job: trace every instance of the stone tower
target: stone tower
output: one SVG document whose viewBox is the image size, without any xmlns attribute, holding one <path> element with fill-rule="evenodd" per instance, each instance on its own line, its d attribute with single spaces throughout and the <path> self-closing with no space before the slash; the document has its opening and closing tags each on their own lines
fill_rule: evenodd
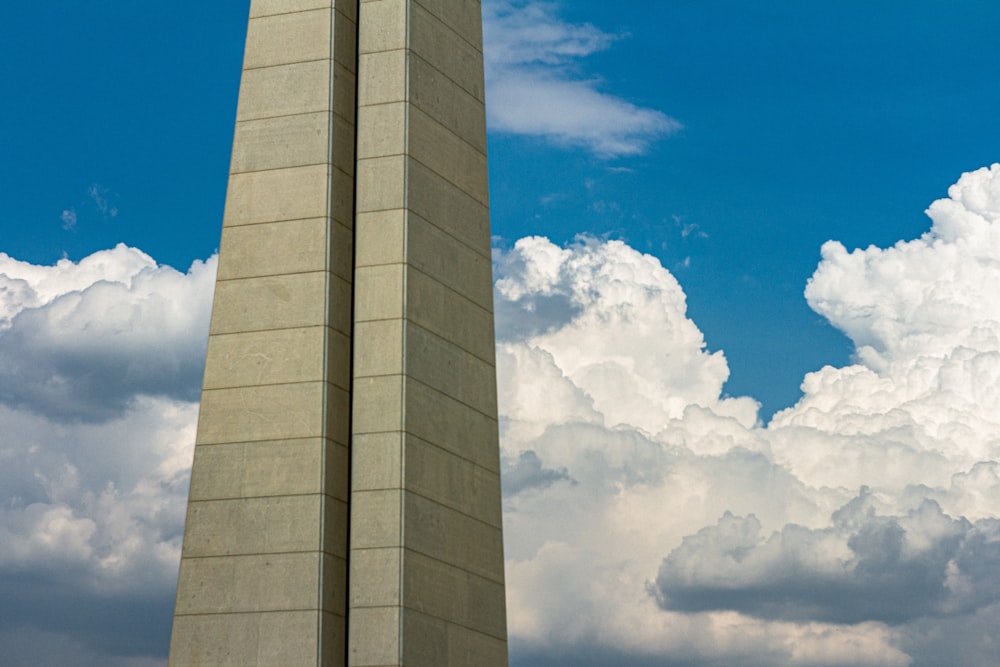
<svg viewBox="0 0 1000 667">
<path fill-rule="evenodd" d="M 494 352 L 480 0 L 252 0 L 170 653 L 170 666 L 499 666 L 507 663 Z"/>
</svg>

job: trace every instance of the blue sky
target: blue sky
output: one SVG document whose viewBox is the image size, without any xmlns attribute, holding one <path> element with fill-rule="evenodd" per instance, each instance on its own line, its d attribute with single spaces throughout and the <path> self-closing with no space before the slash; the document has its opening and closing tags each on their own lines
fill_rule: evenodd
<svg viewBox="0 0 1000 667">
<path fill-rule="evenodd" d="M 975 225 L 1000 210 L 1000 191 L 985 171 L 967 178 L 939 210 L 927 244 L 913 243 L 932 227 L 924 211 L 966 173 L 1000 161 L 1000 61 L 994 55 L 1000 4 L 975 0 L 778 1 L 542 2 L 492 0 L 487 6 L 492 217 L 496 240 L 509 581 L 515 666 L 579 664 L 581 652 L 618 664 L 818 664 L 816 655 L 841 655 L 839 664 L 983 664 L 1000 597 L 975 574 L 995 573 L 998 437 L 991 374 L 1000 307 L 988 290 L 995 237 Z M 42 644 L 88 657 L 86 664 L 159 665 L 166 631 L 151 620 L 139 641 L 108 640 L 73 615 L 50 615 L 44 602 L 57 588 L 68 606 L 90 603 L 111 572 L 99 557 L 118 542 L 115 514 L 98 500 L 110 482 L 138 535 L 135 553 L 161 564 L 162 576 L 125 568 L 129 585 L 98 595 L 105 618 L 169 618 L 172 553 L 183 496 L 200 350 L 223 208 L 248 2 L 7 3 L 0 11 L 0 178 L 6 194 L 0 216 L 0 307 L 0 461 L 20 460 L 0 477 L 0 531 L 19 547 L 0 552 L 0 591 L 17 604 L 0 602 L 0 634 L 25 664 L 38 664 Z M 572 526 L 663 510 L 688 517 L 621 537 L 630 558 L 566 532 Z M 67 319 L 48 307 L 73 293 L 99 313 L 135 307 L 153 321 L 122 346 L 83 315 Z M 802 566 L 803 580 L 751 576 L 833 543 L 853 554 L 848 580 Z M 987 597 L 962 597 L 954 580 L 921 597 L 910 584 L 946 576 L 906 561 L 919 536 Z M 596 581 L 623 562 L 618 578 L 640 592 L 578 601 L 575 581 Z M 740 650 L 702 647 L 690 637 L 725 626 L 761 640 Z M 111 448 L 151 434 L 159 473 Z M 45 534 L 81 560 L 28 566 Z M 595 634 L 585 614 L 590 603 L 616 614 L 617 636 Z M 552 404 L 540 412 L 525 403 L 529 387 L 551 381 Z M 171 511 L 150 510 L 136 480 L 153 480 Z M 848 600 L 868 588 L 900 602 L 889 610 Z M 902 533 L 899 562 L 878 560 L 879 548 Z M 741 570 L 723 557 L 737 546 L 755 565 Z M 138 371 L 130 354 L 168 358 Z M 83 260 L 120 242 L 149 256 L 123 250 Z M 175 305 L 168 318 L 141 295 Z M 797 658 L 780 652 L 790 642 L 807 646 Z M 720 579 L 742 582 L 736 591 L 717 588 Z M 579 622 L 555 621 L 568 610 L 579 612 Z M 43 271 L 65 257 L 73 266 Z"/>
</svg>

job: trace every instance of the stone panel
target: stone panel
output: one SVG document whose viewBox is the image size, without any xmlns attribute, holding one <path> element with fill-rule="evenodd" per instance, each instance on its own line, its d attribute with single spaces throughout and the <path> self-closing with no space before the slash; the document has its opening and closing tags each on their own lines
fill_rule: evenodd
<svg viewBox="0 0 1000 667">
<path fill-rule="evenodd" d="M 417 381 L 410 379 L 406 385 L 406 432 L 471 461 L 488 470 L 499 474 L 499 457 L 497 439 L 497 422 L 495 418 L 488 416 Z M 436 418 L 439 414 L 449 414 L 448 420 Z"/>
<path fill-rule="evenodd" d="M 331 225 L 332 229 L 328 231 L 328 224 L 325 218 L 310 219 L 236 226 L 223 229 L 220 247 L 220 262 L 217 279 L 221 281 L 290 273 L 300 273 L 324 270 L 327 264 L 326 250 L 328 233 L 333 230 L 335 237 L 329 243 L 330 247 L 350 255 L 351 238 L 349 230 L 338 224 Z"/>
<path fill-rule="evenodd" d="M 357 491 L 393 489 L 402 487 L 402 434 L 396 431 L 381 433 L 355 433 L 352 442 L 352 490 Z"/>
<path fill-rule="evenodd" d="M 407 47 L 407 21 L 406 0 L 367 0 L 362 3 L 361 9 L 362 15 L 359 33 L 359 52 L 363 54 L 403 49 Z"/>
<path fill-rule="evenodd" d="M 330 116 L 329 112 L 320 112 L 243 121 L 236 125 L 230 173 L 237 173 L 326 164 L 329 152 Z M 338 151 L 347 153 L 350 158 L 350 151 Z"/>
<path fill-rule="evenodd" d="M 502 514 L 497 500 L 500 496 L 500 476 L 494 471 L 488 470 L 454 453 L 428 443 L 412 435 L 406 434 L 406 445 L 405 486 L 408 490 L 498 528 L 502 528 Z"/>
<path fill-rule="evenodd" d="M 342 332 L 350 332 L 350 315 L 347 308 L 337 308 L 337 304 L 350 304 L 350 286 L 343 279 L 328 276 L 325 272 L 311 272 L 217 282 L 216 299 L 212 312 L 211 331 L 215 334 L 307 327 L 326 324 Z M 329 297 L 332 305 L 327 323 L 327 286 L 330 282 Z"/>
<path fill-rule="evenodd" d="M 313 166 L 237 174 L 230 177 L 224 216 L 224 226 L 326 217 L 330 177 L 328 165 Z M 353 185 L 336 189 L 339 200 L 349 204 L 352 198 Z"/>
<path fill-rule="evenodd" d="M 249 69 L 326 59 L 330 57 L 331 24 L 331 9 L 328 1 L 327 6 L 304 12 L 289 13 L 253 18 L 249 21 L 244 65 L 244 69 Z"/>
<path fill-rule="evenodd" d="M 318 552 L 311 552 L 182 559 L 179 578 L 179 590 L 176 609 L 177 615 L 316 609 L 320 572 Z"/>
<path fill-rule="evenodd" d="M 320 549 L 320 536 L 319 532 L 322 496 L 310 495 L 201 501 L 189 503 L 183 553 L 186 558 L 307 551 Z M 240 530 L 232 530 L 237 525 Z"/>
<path fill-rule="evenodd" d="M 490 260 L 449 234 L 415 214 L 411 213 L 407 216 L 408 225 L 406 258 L 412 266 L 448 288 L 466 297 L 485 309 L 492 311 L 493 300 L 492 277 L 492 268 Z M 382 225 L 384 230 L 389 225 Z"/>
<path fill-rule="evenodd" d="M 491 362 L 494 358 L 493 323 L 492 313 L 425 274 L 411 267 L 406 274 L 407 300 L 406 314 L 411 321 L 448 340 L 486 361 Z"/>
<path fill-rule="evenodd" d="M 406 548 L 447 563 L 457 565 L 469 572 L 502 584 L 504 580 L 503 548 L 501 531 L 496 527 L 489 525 L 416 494 L 404 492 L 403 533 L 406 537 Z M 391 492 L 367 492 L 374 494 Z"/>
<path fill-rule="evenodd" d="M 326 337 L 324 326 L 214 335 L 209 338 L 206 368 L 203 385 L 203 389 L 211 389 L 266 384 L 276 384 L 315 381 L 323 381 Z"/>
<path fill-rule="evenodd" d="M 406 69 L 407 53 L 404 49 L 371 53 L 363 53 L 359 56 L 358 79 L 359 116 L 366 106 L 406 101 L 406 90 L 407 74 Z"/>
<path fill-rule="evenodd" d="M 486 415 L 496 415 L 496 395 L 495 374 L 493 365 L 413 323 L 409 323 L 406 329 L 406 372 L 408 376 Z"/>
<path fill-rule="evenodd" d="M 413 159 L 419 161 L 437 174 L 455 185 L 461 190 L 484 205 L 489 204 L 486 155 L 472 147 L 447 128 L 416 107 L 411 106 L 408 119 L 408 127 L 410 138 L 409 153 Z"/>
<path fill-rule="evenodd" d="M 406 235 L 404 229 L 408 217 L 406 212 L 400 208 L 386 211 L 359 214 L 357 224 L 356 256 L 355 260 L 358 267 L 397 263 L 402 263 L 405 258 L 404 239 Z"/>
<path fill-rule="evenodd" d="M 484 154 L 487 150 L 485 113 L 482 99 L 476 97 L 419 57 L 414 57 L 412 61 L 410 79 L 412 103 Z"/>
<path fill-rule="evenodd" d="M 349 625 L 349 641 L 348 664 L 354 667 L 376 667 L 400 665 L 401 623 L 401 608 L 393 606 L 388 607 L 366 607 L 352 608 Z"/>
<path fill-rule="evenodd" d="M 399 376 L 377 376 L 379 377 L 355 378 L 353 388 L 355 398 L 352 415 L 353 421 L 353 430 L 355 434 L 377 433 L 399 431 L 402 426 L 403 377 Z"/>
<path fill-rule="evenodd" d="M 358 144 L 357 151 L 358 159 L 398 155 L 406 153 L 406 121 L 407 105 L 400 103 L 387 103 L 365 107 L 358 117 Z"/>
<path fill-rule="evenodd" d="M 397 375 L 403 373 L 403 319 L 391 319 L 390 320 L 360 321 L 355 325 L 355 357 L 354 372 L 356 377 L 362 377 L 388 375 Z"/>
<path fill-rule="evenodd" d="M 401 492 L 397 489 L 392 490 L 364 491 L 352 493 L 350 513 L 351 531 L 351 554 L 360 549 L 369 549 L 401 546 L 402 532 L 402 507 Z"/>
<path fill-rule="evenodd" d="M 243 72 L 237 114 L 237 121 L 325 111 L 330 111 L 331 60 L 320 60 L 309 62 L 247 70 Z"/>
<path fill-rule="evenodd" d="M 226 443 L 318 437 L 323 435 L 323 409 L 324 385 L 319 382 L 219 389 L 204 391 L 202 395 L 197 440 L 199 444 Z"/>
<path fill-rule="evenodd" d="M 487 259 L 491 256 L 488 207 L 482 202 L 474 199 L 453 184 L 443 179 L 418 161 L 410 160 L 407 166 L 407 178 L 409 185 L 407 200 L 407 206 L 412 211 L 479 252 Z"/>
<path fill-rule="evenodd" d="M 414 0 L 414 4 L 419 4 L 473 45 L 481 50 L 482 40 L 482 15 L 480 0 Z"/>
<path fill-rule="evenodd" d="M 432 13 L 422 7 L 419 2 L 414 2 L 411 16 L 410 47 L 422 59 L 460 86 L 481 103 L 484 99 L 482 52 Z"/>
<path fill-rule="evenodd" d="M 170 648 L 170 664 L 186 667 L 285 667 L 289 665 L 316 664 L 318 614 L 314 611 L 294 611 L 245 614 L 222 614 L 206 616 L 180 616 L 176 617 Z M 289 642 L 288 637 L 296 637 L 297 641 Z"/>
<path fill-rule="evenodd" d="M 426 614 L 499 639 L 505 638 L 506 626 L 503 583 L 483 578 L 415 552 L 407 551 L 405 557 L 403 591 L 404 606 Z M 456 663 L 447 662 L 443 664 L 470 664 L 464 662 Z"/>
<path fill-rule="evenodd" d="M 356 204 L 358 213 L 404 208 L 407 193 L 404 189 L 406 178 L 406 161 L 404 157 L 397 156 L 359 160 L 357 166 L 357 200 Z M 361 117 L 359 123 L 364 124 L 363 111 L 358 113 Z"/>
<path fill-rule="evenodd" d="M 404 264 L 357 267 L 354 286 L 355 296 L 355 320 L 358 322 L 389 319 L 397 319 L 403 317 L 404 295 L 403 288 Z"/>
<path fill-rule="evenodd" d="M 350 564 L 350 575 L 351 587 L 349 603 L 352 607 L 375 607 L 396 606 L 400 604 L 403 587 L 400 581 L 403 551 L 399 548 L 377 548 L 352 550 Z"/>
<path fill-rule="evenodd" d="M 408 667 L 439 667 L 443 665 L 507 665 L 506 641 L 417 612 L 404 609 L 403 632 L 408 640 L 403 646 L 402 664 Z"/>
<path fill-rule="evenodd" d="M 190 501 L 249 497 L 260 497 L 317 493 L 321 492 L 324 441 L 319 438 L 196 446 L 191 476 Z M 338 465 L 347 467 L 346 455 Z"/>
</svg>

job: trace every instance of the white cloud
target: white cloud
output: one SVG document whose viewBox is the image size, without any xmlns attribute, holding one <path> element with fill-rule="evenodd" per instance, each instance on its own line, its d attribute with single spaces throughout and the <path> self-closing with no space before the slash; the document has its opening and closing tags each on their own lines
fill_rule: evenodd
<svg viewBox="0 0 1000 667">
<path fill-rule="evenodd" d="M 63 260 L 51 267 L 32 266 L 0 254 L 0 404 L 23 406 L 56 419 L 102 420 L 118 415 L 136 395 L 155 395 L 197 401 L 216 261 L 196 262 L 186 275 L 156 263 L 141 251 L 121 246 L 94 254 L 77 263 Z"/>
<path fill-rule="evenodd" d="M 0 456 L 0 597 L 5 601 L 0 623 L 2 642 L 11 665 L 58 663 L 58 656 L 73 653 L 73 664 L 109 664 L 135 667 L 159 664 L 165 630 L 169 628 L 185 510 L 200 378 L 216 261 L 196 262 L 186 275 L 156 263 L 138 250 L 119 246 L 72 263 L 65 259 L 53 266 L 35 266 L 0 255 Z"/>
<path fill-rule="evenodd" d="M 490 0 L 483 6 L 488 114 L 490 130 L 510 133 L 544 137 L 559 144 L 584 147 L 604 158 L 644 153 L 650 142 L 680 128 L 680 124 L 658 111 L 641 107 L 600 90 L 601 81 L 580 74 L 575 67 L 580 59 L 610 46 L 617 38 L 589 24 L 569 24 L 558 18 L 554 3 L 528 1 Z"/>
<path fill-rule="evenodd" d="M 582 238 L 565 249 L 532 237 L 496 254 L 501 426 L 506 494 L 504 498 L 511 643 L 524 665 L 935 665 L 952 660 L 975 667 L 994 664 L 991 636 L 1000 618 L 1000 429 L 996 379 L 1000 376 L 1000 306 L 989 286 L 997 283 L 1000 167 L 968 174 L 930 211 L 934 227 L 919 240 L 850 253 L 830 244 L 806 292 L 811 304 L 859 343 L 856 364 L 809 374 L 801 401 L 762 426 L 753 400 L 720 395 L 729 371 L 723 354 L 707 349 L 676 279 L 653 258 L 619 243 Z M 20 620 L 0 615 L 0 638 L 26 626 L 69 647 L 85 638 L 93 655 L 156 659 L 169 623 L 196 406 L 182 397 L 180 375 L 170 393 L 140 380 L 131 383 L 99 420 L 74 420 L 24 400 L 0 403 L 0 591 Z M 88 366 L 43 361 L 64 358 L 68 335 L 84 341 L 115 370 L 129 366 L 122 360 L 163 348 L 188 356 L 190 343 L 168 326 L 170 317 L 205 327 L 213 262 L 180 275 L 136 251 L 119 247 L 77 263 L 38 268 L 0 255 L 0 356 L 35 355 L 49 375 L 76 379 Z M 139 625 L 147 631 L 126 647 L 99 628 Z M 127 332 L 121 343 L 87 333 L 93 328 L 108 332 Z M 106 610 L 82 623 L 79 608 Z"/>
<path fill-rule="evenodd" d="M 992 288 L 1000 277 L 1000 165 L 963 176 L 948 198 L 931 205 L 932 230 L 916 241 L 852 252 L 830 243 L 806 293 L 811 305 L 857 342 L 857 363 L 844 368 L 828 367 L 805 378 L 802 400 L 765 426 L 754 425 L 755 407 L 749 399 L 723 399 L 719 391 L 729 371 L 721 354 L 707 351 L 700 333 L 685 315 L 683 291 L 655 260 L 618 243 L 582 242 L 560 249 L 542 239 L 524 239 L 498 258 L 497 310 L 506 317 L 524 314 L 526 332 L 502 322 L 499 359 L 504 456 L 510 462 L 526 455 L 541 484 L 505 499 L 512 642 L 518 651 L 552 661 L 585 645 L 639 663 L 654 656 L 661 664 L 876 665 L 934 665 L 934 655 L 961 655 L 965 665 L 993 665 L 987 626 L 1000 620 L 1000 522 L 1000 383 L 1000 298 Z M 928 628 L 961 625 L 963 618 L 982 630 L 974 637 L 928 639 Z"/>
</svg>

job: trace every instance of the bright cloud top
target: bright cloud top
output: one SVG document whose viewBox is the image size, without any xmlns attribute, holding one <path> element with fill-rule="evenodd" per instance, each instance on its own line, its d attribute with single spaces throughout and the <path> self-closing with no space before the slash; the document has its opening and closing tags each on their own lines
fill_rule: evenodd
<svg viewBox="0 0 1000 667">
<path fill-rule="evenodd" d="M 931 205 L 932 229 L 918 240 L 850 252 L 831 242 L 807 288 L 808 302 L 856 341 L 856 364 L 819 370 L 804 379 L 802 400 L 762 426 L 753 399 L 722 394 L 729 366 L 687 316 L 685 292 L 659 261 L 620 242 L 584 238 L 565 248 L 533 236 L 497 252 L 498 363 L 504 474 L 509 619 L 512 647 L 524 664 L 993 665 L 992 635 L 1000 618 L 1000 301 L 991 287 L 1000 281 L 1000 165 L 964 175 L 947 198 Z M 45 637 L 45 645 L 89 652 L 91 664 L 150 665 L 165 650 L 197 408 L 194 402 L 208 319 L 214 259 L 181 274 L 121 245 L 82 260 L 41 268 L 0 255 L 0 490 L 0 596 L 11 603 L 0 623 L 0 638 L 26 656 L 18 665 L 65 661 L 55 651 L 42 660 L 25 638 Z M 81 622 L 79 609 L 100 610 Z"/>
<path fill-rule="evenodd" d="M 561 249 L 542 239 L 522 239 L 498 261 L 498 312 L 531 322 L 526 336 L 501 326 L 499 356 L 504 456 L 519 483 L 508 491 L 506 520 L 512 634 L 528 652 L 552 661 L 580 643 L 633 656 L 659 656 L 688 664 L 701 660 L 745 664 L 937 664 L 930 655 L 948 655 L 957 664 L 992 665 L 988 635 L 927 643 L 927 627 L 986 627 L 1000 619 L 1000 390 L 1000 298 L 992 288 L 1000 279 L 1000 165 L 964 175 L 947 198 L 929 207 L 933 228 L 917 241 L 851 252 L 830 242 L 806 291 L 810 304 L 857 343 L 857 364 L 844 368 L 825 368 L 806 377 L 801 401 L 760 428 L 751 400 L 726 398 L 719 391 L 729 371 L 721 354 L 706 352 L 700 332 L 686 317 L 682 291 L 657 261 L 620 243 L 585 240 Z"/>
<path fill-rule="evenodd" d="M 642 108 L 599 90 L 599 81 L 581 76 L 574 68 L 578 60 L 610 46 L 616 38 L 588 24 L 579 25 L 569 24 L 558 19 L 553 3 L 504 0 L 489 0 L 483 6 L 489 129 L 495 131 L 545 137 L 557 143 L 584 147 L 604 158 L 643 153 L 650 141 L 679 129 L 679 123 L 656 110 Z"/>
</svg>

